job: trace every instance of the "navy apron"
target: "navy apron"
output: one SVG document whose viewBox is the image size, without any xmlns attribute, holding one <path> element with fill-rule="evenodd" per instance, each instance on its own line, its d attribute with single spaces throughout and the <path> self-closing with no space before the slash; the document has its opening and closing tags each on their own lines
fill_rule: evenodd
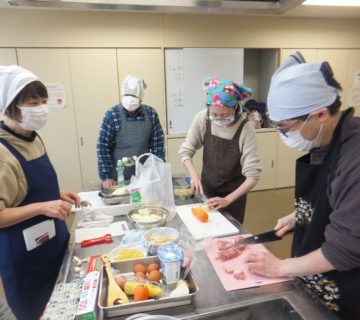
<svg viewBox="0 0 360 320">
<path fill-rule="evenodd" d="M 52 218 L 40 215 L 12 226 L 0 229 L 0 272 L 6 294 L 7 302 L 18 320 L 37 320 L 42 314 L 51 295 L 67 247 L 69 236 L 65 222 L 54 218 L 56 235 L 51 239 L 33 250 L 27 251 L 23 234 L 23 230 Z M 56 174 L 46 153 L 42 156 L 29 162 L 11 145 L 5 139 L 0 139 L 1 143 L 14 155 L 21 165 L 27 181 L 28 189 L 27 195 L 18 207 L 37 202 L 42 202 L 61 199 Z"/>
<path fill-rule="evenodd" d="M 248 119 L 244 119 L 235 134 L 232 140 L 230 140 L 215 136 L 211 132 L 211 120 L 206 120 L 206 129 L 203 146 L 203 167 L 201 175 L 201 179 L 204 191 L 207 197 L 225 197 L 230 193 L 237 189 L 246 179 L 242 174 L 242 168 L 240 164 L 241 154 L 239 148 L 239 138 L 244 125 Z M 245 194 L 227 207 L 221 210 L 230 214 L 241 223 L 243 223 L 245 212 L 247 194 Z"/>
<path fill-rule="evenodd" d="M 121 123 L 121 127 L 116 138 L 116 144 L 112 156 L 112 176 L 114 180 L 117 180 L 116 165 L 117 161 L 125 157 L 139 156 L 141 154 L 150 152 L 149 148 L 152 130 L 152 124 L 148 116 L 145 106 L 140 107 L 144 115 L 144 121 L 137 120 L 133 121 L 131 120 L 127 120 L 127 113 L 123 106 L 119 105 L 121 117 L 120 121 Z M 125 167 L 124 172 L 125 180 L 130 180 L 131 176 L 135 174 L 135 165 L 130 167 Z"/>
<path fill-rule="evenodd" d="M 342 124 L 344 119 L 350 112 L 346 111 L 343 114 L 336 128 L 331 142 L 328 148 L 323 155 L 317 151 L 312 152 L 303 156 L 296 161 L 296 177 L 295 198 L 296 220 L 292 250 L 292 256 L 295 257 L 305 255 L 319 248 L 325 240 L 325 228 L 330 222 L 330 215 L 332 210 L 328 197 L 328 191 L 331 195 L 331 183 L 335 176 L 336 168 L 340 152 L 340 140 Z M 342 319 L 360 319 L 360 268 L 356 268 L 348 271 L 332 271 L 311 276 L 301 276 L 300 278 L 310 290 L 310 292 L 321 299 L 329 309 L 336 312 Z M 321 160 L 316 160 L 317 155 Z"/>
</svg>

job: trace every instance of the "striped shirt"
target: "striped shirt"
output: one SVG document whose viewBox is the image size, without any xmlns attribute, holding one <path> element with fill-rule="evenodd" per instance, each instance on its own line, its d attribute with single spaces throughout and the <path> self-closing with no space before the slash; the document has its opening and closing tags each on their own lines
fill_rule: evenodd
<svg viewBox="0 0 360 320">
<path fill-rule="evenodd" d="M 112 178 L 112 154 L 116 144 L 116 138 L 121 128 L 121 114 L 119 104 L 106 111 L 101 127 L 97 144 L 98 167 L 99 175 L 102 181 Z M 152 125 L 152 132 L 149 141 L 149 148 L 150 152 L 165 161 L 164 134 L 159 119 L 158 115 L 155 109 L 147 105 L 143 105 L 148 115 L 149 120 Z M 126 121 L 145 121 L 145 116 L 141 107 L 136 114 L 130 114 L 126 113 Z"/>
</svg>

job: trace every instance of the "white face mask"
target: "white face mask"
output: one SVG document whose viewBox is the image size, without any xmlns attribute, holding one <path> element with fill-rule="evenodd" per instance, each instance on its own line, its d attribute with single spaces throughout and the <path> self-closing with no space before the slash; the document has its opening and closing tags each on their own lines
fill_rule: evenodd
<svg viewBox="0 0 360 320">
<path fill-rule="evenodd" d="M 286 136 L 282 133 L 280 133 L 280 136 L 283 142 L 289 147 L 298 151 L 303 152 L 307 152 L 317 147 L 319 147 L 318 142 L 319 138 L 322 128 L 322 122 L 319 131 L 315 139 L 311 141 L 310 140 L 306 140 L 300 133 L 307 120 L 306 120 L 299 130 L 291 131 L 286 132 Z"/>
<path fill-rule="evenodd" d="M 225 127 L 234 121 L 234 116 L 226 118 L 220 118 L 214 117 L 209 115 L 209 120 L 215 124 L 216 125 L 220 127 Z"/>
<path fill-rule="evenodd" d="M 49 110 L 47 104 L 43 104 L 38 106 L 32 107 L 24 107 L 18 106 L 21 110 L 22 114 L 22 122 L 20 122 L 20 126 L 24 129 L 26 130 L 33 131 L 39 130 L 44 127 L 48 119 Z"/>
<path fill-rule="evenodd" d="M 140 106 L 140 99 L 136 97 L 130 96 L 123 96 L 121 101 L 124 108 L 129 111 L 131 112 L 137 110 Z"/>
</svg>

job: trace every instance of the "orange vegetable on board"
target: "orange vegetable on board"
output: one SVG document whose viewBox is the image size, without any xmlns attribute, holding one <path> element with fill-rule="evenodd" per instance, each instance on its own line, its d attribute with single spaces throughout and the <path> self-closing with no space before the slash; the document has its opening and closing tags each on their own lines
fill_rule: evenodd
<svg viewBox="0 0 360 320">
<path fill-rule="evenodd" d="M 194 215 L 199 221 L 204 222 L 202 223 L 208 222 L 209 218 L 208 213 L 204 210 L 202 208 L 196 207 L 192 207 L 191 210 Z"/>
<path fill-rule="evenodd" d="M 149 291 L 148 287 L 142 285 L 138 285 L 135 289 L 134 294 L 134 301 L 144 301 L 149 299 Z"/>
</svg>

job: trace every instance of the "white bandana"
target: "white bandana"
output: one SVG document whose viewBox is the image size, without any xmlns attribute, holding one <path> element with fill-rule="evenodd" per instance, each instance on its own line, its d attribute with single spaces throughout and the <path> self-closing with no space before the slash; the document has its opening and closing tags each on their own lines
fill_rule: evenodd
<svg viewBox="0 0 360 320">
<path fill-rule="evenodd" d="M 3 114 L 9 105 L 14 99 L 17 95 L 25 86 L 34 81 L 39 80 L 34 74 L 27 70 L 21 67 L 14 65 L 11 66 L 0 66 L 0 110 Z"/>
<path fill-rule="evenodd" d="M 334 87 L 329 85 L 326 81 L 323 74 L 320 69 L 324 62 L 309 63 L 305 63 L 300 54 L 296 53 L 288 58 L 285 62 L 275 73 L 272 78 L 267 100 L 270 119 L 274 121 L 281 121 L 305 115 L 317 110 L 331 105 L 336 99 L 338 95 L 338 90 Z"/>
</svg>

